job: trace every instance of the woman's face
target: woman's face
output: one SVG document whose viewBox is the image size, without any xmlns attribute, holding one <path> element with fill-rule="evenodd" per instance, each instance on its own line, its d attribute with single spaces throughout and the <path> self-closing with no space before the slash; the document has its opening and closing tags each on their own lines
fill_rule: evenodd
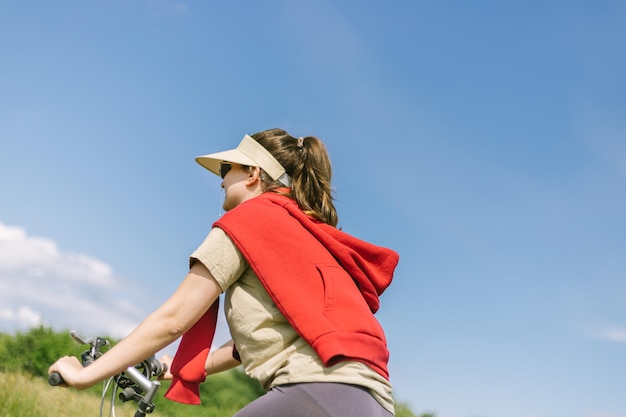
<svg viewBox="0 0 626 417">
<path fill-rule="evenodd" d="M 225 197 L 223 207 L 224 211 L 229 211 L 243 202 L 260 194 L 260 181 L 258 178 L 258 169 L 243 166 L 238 164 L 232 163 L 230 169 L 223 178 L 222 187 L 225 191 Z"/>
</svg>

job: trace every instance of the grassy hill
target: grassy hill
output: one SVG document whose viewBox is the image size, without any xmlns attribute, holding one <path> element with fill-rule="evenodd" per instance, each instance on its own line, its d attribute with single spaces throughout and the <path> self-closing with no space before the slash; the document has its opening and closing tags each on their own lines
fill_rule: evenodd
<svg viewBox="0 0 626 417">
<path fill-rule="evenodd" d="M 59 388 L 54 389 L 49 386 L 44 378 L 29 376 L 20 372 L 0 372 L 0 417 L 64 417 L 95 416 L 99 415 L 100 403 L 100 398 L 94 394 Z M 119 417 L 134 416 L 135 409 L 129 404 L 124 404 L 116 407 L 116 415 Z M 155 417 L 164 417 L 157 410 L 151 415 Z M 109 415 L 107 410 L 104 415 Z"/>
<path fill-rule="evenodd" d="M 99 415 L 102 397 L 93 390 L 83 391 L 51 387 L 45 378 L 33 376 L 17 371 L 0 372 L 0 417 L 59 417 L 92 416 Z M 173 416 L 181 417 L 202 415 L 216 417 L 231 416 L 250 401 L 259 395 L 239 384 L 235 389 L 227 390 L 228 386 L 236 383 L 240 376 L 226 374 L 209 383 L 205 383 L 202 390 L 203 405 L 197 406 L 191 406 L 172 402 L 162 397 L 167 388 L 167 383 L 160 389 L 156 403 L 156 411 L 149 415 L 155 417 L 162 417 Z M 122 403 L 116 400 L 115 407 L 117 417 L 133 416 L 136 410 L 135 402 Z M 110 405 L 111 389 L 104 401 L 104 415 L 109 415 L 108 409 Z M 221 388 L 208 393 L 212 385 L 220 384 Z M 101 393 L 102 386 L 97 385 Z"/>
</svg>

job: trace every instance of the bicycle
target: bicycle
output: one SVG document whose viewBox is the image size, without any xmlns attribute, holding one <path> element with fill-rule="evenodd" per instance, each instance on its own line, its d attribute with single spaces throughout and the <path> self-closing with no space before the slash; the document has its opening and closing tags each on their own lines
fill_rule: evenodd
<svg viewBox="0 0 626 417">
<path fill-rule="evenodd" d="M 118 388 L 122 389 L 118 397 L 121 402 L 136 401 L 138 405 L 134 417 L 143 417 L 154 411 L 155 405 L 153 401 L 161 385 L 159 381 L 153 379 L 163 375 L 167 370 L 167 366 L 153 356 L 151 356 L 139 364 L 129 367 L 123 372 L 104 381 L 100 410 L 100 417 L 102 417 L 106 395 L 112 383 L 114 384 L 110 403 L 110 415 L 115 417 L 115 399 Z M 81 362 L 84 367 L 89 365 L 99 358 L 104 353 L 100 350 L 106 346 L 111 346 L 108 340 L 100 337 L 92 337 L 85 340 L 78 336 L 76 332 L 72 330 L 69 335 L 80 344 L 90 346 L 81 356 Z M 59 372 L 53 372 L 48 379 L 49 385 L 56 386 L 62 384 L 63 380 Z"/>
</svg>

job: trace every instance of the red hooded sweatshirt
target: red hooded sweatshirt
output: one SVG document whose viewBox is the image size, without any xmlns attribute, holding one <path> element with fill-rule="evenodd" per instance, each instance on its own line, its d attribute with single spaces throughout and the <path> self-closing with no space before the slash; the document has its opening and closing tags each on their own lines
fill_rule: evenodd
<svg viewBox="0 0 626 417">
<path fill-rule="evenodd" d="M 394 251 L 362 241 L 325 223 L 313 219 L 302 211 L 294 200 L 279 194 L 268 192 L 241 204 L 224 215 L 213 225 L 223 229 L 239 249 L 279 309 L 302 338 L 312 346 L 326 367 L 342 361 L 358 361 L 366 364 L 384 377 L 389 378 L 387 367 L 389 354 L 383 329 L 374 316 L 379 307 L 379 296 L 391 282 L 399 257 Z"/>
</svg>

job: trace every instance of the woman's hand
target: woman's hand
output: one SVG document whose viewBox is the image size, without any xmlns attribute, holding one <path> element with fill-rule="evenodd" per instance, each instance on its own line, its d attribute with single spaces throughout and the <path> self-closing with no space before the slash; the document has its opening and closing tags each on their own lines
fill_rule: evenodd
<svg viewBox="0 0 626 417">
<path fill-rule="evenodd" d="M 173 358 L 169 355 L 164 355 L 159 359 L 167 368 L 166 372 L 165 372 L 157 379 L 162 380 L 171 380 L 173 377 L 171 370 Z"/>
<path fill-rule="evenodd" d="M 85 370 L 77 358 L 72 356 L 65 356 L 56 361 L 48 370 L 49 375 L 54 372 L 58 372 L 62 377 L 64 383 L 59 385 L 65 387 L 69 386 L 78 389 L 84 389 L 89 388 L 92 384 L 86 383 L 83 377 L 83 371 Z"/>
</svg>

